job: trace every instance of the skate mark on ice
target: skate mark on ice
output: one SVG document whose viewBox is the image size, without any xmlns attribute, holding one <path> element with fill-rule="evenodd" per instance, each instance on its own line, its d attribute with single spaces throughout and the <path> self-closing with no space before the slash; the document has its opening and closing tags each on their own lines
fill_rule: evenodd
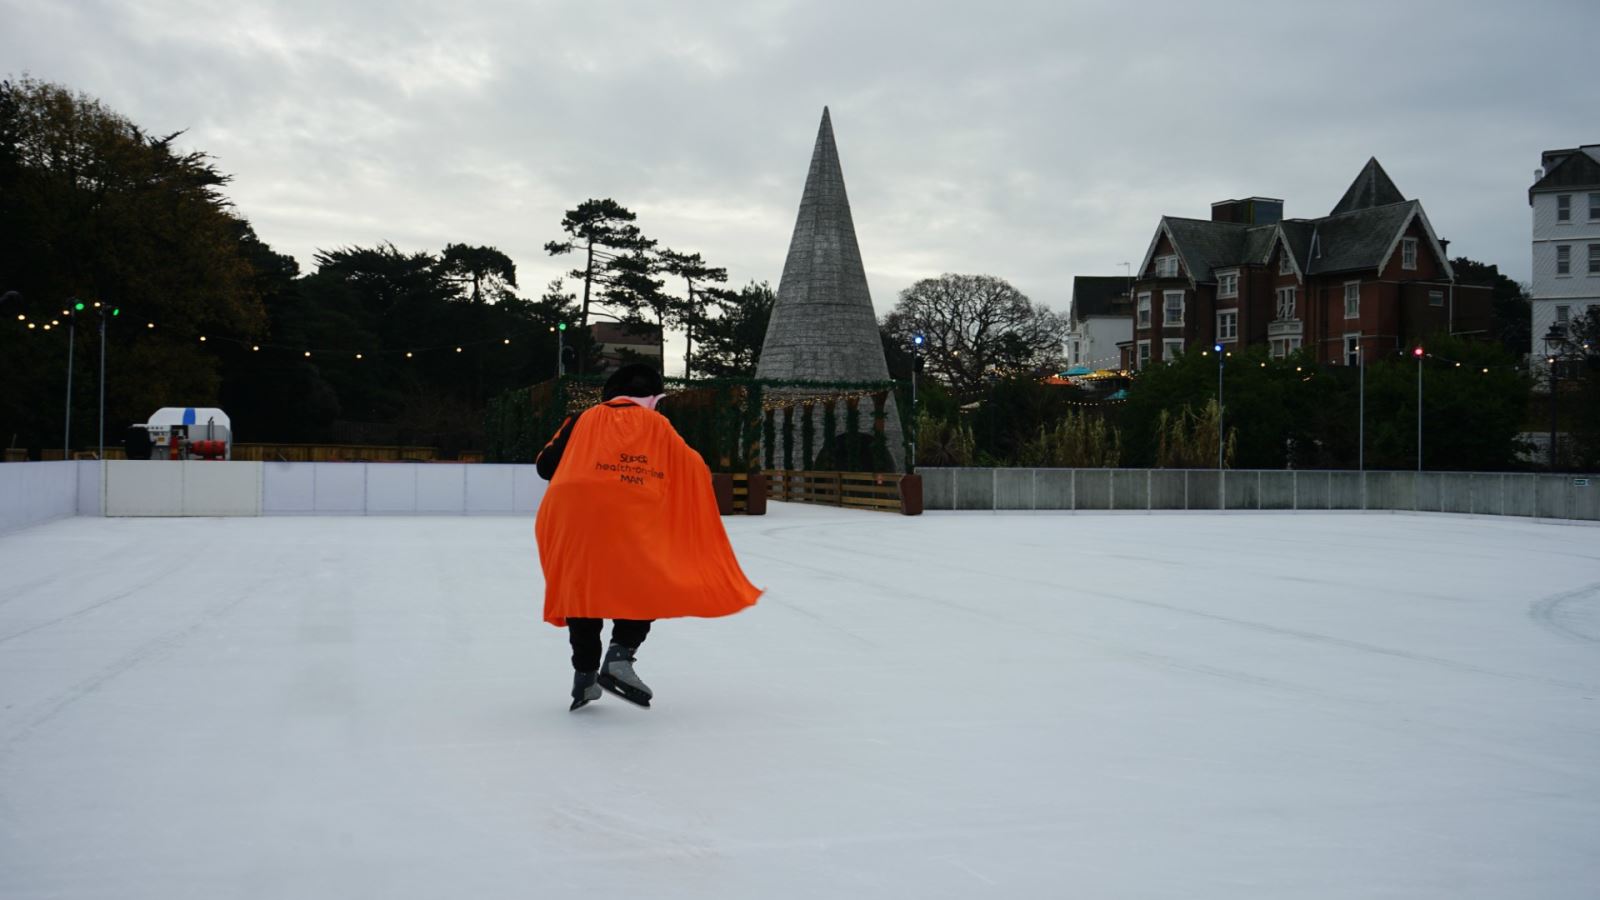
<svg viewBox="0 0 1600 900">
<path fill-rule="evenodd" d="M 165 655 L 173 651 L 189 637 L 253 597 L 261 589 L 257 586 L 244 588 L 225 602 L 202 611 L 197 619 L 188 625 L 147 641 L 131 652 L 87 678 L 76 683 L 55 699 L 38 704 L 40 709 L 8 733 L 0 736 L 0 759 L 14 746 L 51 721 L 77 702 L 92 695 L 114 679 L 145 662 Z"/>
<path fill-rule="evenodd" d="M 1543 598 L 1531 604 L 1528 611 L 1529 617 L 1552 632 L 1588 643 L 1600 643 L 1600 582 L 1573 590 L 1560 593 Z"/>
<path fill-rule="evenodd" d="M 103 599 L 51 619 L 28 626 L 6 635 L 0 635 L 0 645 L 51 626 L 76 619 L 96 611 L 111 604 L 134 595 L 166 579 L 177 578 L 200 558 L 200 554 L 196 553 L 176 569 L 169 569 L 158 572 L 140 581 L 129 587 Z"/>
</svg>

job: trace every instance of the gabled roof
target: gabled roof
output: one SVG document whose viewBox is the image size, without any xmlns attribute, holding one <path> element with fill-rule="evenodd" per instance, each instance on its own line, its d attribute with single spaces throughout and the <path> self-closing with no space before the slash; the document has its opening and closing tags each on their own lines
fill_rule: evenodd
<svg viewBox="0 0 1600 900">
<path fill-rule="evenodd" d="M 1329 215 L 1337 215 L 1357 210 L 1384 206 L 1405 201 L 1404 197 L 1375 158 L 1371 157 Z"/>
<path fill-rule="evenodd" d="M 1420 205 L 1417 201 L 1404 201 L 1374 208 L 1360 209 L 1318 220 L 1315 225 L 1322 256 L 1310 261 L 1308 272 L 1312 274 L 1377 268 L 1392 245 Z"/>
<path fill-rule="evenodd" d="M 1529 189 L 1529 201 L 1531 205 L 1533 193 L 1562 191 L 1589 188 L 1600 188 L 1600 145 L 1590 145 L 1571 151 L 1556 151 L 1552 153 L 1564 153 L 1559 162 L 1548 168 L 1544 176 Z M 1547 151 L 1546 159 L 1553 154 Z"/>
<path fill-rule="evenodd" d="M 1075 323 L 1092 316 L 1125 315 L 1127 311 L 1115 309 L 1119 297 L 1126 301 L 1131 291 L 1133 278 L 1124 276 L 1074 276 L 1070 317 Z"/>
<path fill-rule="evenodd" d="M 1214 270 L 1240 264 L 1243 259 L 1246 233 L 1253 227 L 1248 225 L 1167 216 L 1163 218 L 1163 225 L 1192 282 L 1209 282 L 1215 280 Z"/>
<path fill-rule="evenodd" d="M 1272 259 L 1280 242 L 1287 247 L 1300 276 L 1379 269 L 1386 263 L 1414 219 L 1418 221 L 1447 274 L 1452 270 L 1444 251 L 1418 201 L 1403 199 L 1375 158 L 1369 160 L 1332 214 L 1318 219 L 1286 219 L 1276 223 L 1251 226 L 1241 224 L 1165 216 L 1138 271 L 1146 272 L 1162 235 L 1168 236 L 1192 283 L 1214 283 L 1216 270 L 1245 265 L 1265 265 Z M 1397 198 L 1389 202 L 1374 203 L 1387 197 Z M 1575 154 L 1588 160 L 1587 152 Z M 1557 168 L 1571 164 L 1569 159 Z"/>
</svg>

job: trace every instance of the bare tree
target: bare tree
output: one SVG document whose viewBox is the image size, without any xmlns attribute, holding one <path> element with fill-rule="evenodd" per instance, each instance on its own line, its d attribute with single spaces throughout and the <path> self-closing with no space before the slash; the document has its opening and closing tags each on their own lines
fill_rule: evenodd
<svg viewBox="0 0 1600 900">
<path fill-rule="evenodd" d="M 926 361 L 925 371 L 945 382 L 959 395 L 972 395 L 996 378 L 1059 366 L 1063 342 L 1069 325 L 1065 318 L 1045 307 L 1033 305 L 1028 298 L 1003 279 L 994 276 L 946 274 L 938 278 L 921 280 L 902 292 L 893 311 L 884 318 L 883 329 L 905 347 L 919 334 L 925 337 L 921 352 Z"/>
</svg>

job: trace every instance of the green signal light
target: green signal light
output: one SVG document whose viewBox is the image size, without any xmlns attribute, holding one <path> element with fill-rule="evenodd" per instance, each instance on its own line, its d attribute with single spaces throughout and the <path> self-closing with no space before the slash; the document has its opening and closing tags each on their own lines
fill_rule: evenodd
<svg viewBox="0 0 1600 900">
<path fill-rule="evenodd" d="M 114 307 L 111 313 L 113 317 L 120 316 L 120 308 Z"/>
<path fill-rule="evenodd" d="M 564 322 L 558 324 L 558 329 L 562 331 L 567 330 L 567 324 Z"/>
<path fill-rule="evenodd" d="M 85 308 L 85 304 L 80 301 L 74 304 L 74 311 L 83 311 Z"/>
</svg>

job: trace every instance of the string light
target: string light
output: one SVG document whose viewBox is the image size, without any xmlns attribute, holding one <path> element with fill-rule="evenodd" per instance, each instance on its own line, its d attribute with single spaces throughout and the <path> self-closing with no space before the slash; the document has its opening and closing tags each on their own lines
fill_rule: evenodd
<svg viewBox="0 0 1600 900">
<path fill-rule="evenodd" d="M 459 346 L 455 347 L 455 352 L 459 353 L 463 352 L 463 348 Z"/>
<path fill-rule="evenodd" d="M 304 356 L 305 358 L 309 358 L 312 356 L 311 351 L 308 350 L 304 352 Z"/>
<path fill-rule="evenodd" d="M 508 338 L 507 338 L 503 340 L 503 344 L 506 345 L 510 345 L 512 341 Z"/>
<path fill-rule="evenodd" d="M 362 360 L 363 356 L 360 352 L 355 354 L 355 359 L 359 361 L 360 360 Z"/>
<path fill-rule="evenodd" d="M 404 356 L 408 359 L 412 359 L 414 354 L 410 351 L 407 351 Z"/>
<path fill-rule="evenodd" d="M 199 341 L 203 343 L 207 340 L 206 336 L 203 335 L 199 337 Z"/>
<path fill-rule="evenodd" d="M 151 322 L 147 324 L 147 329 L 152 330 L 156 327 L 155 323 Z"/>
<path fill-rule="evenodd" d="M 252 345 L 252 351 L 255 352 L 259 352 L 260 348 L 258 345 Z"/>
<path fill-rule="evenodd" d="M 32 330 L 36 328 L 36 324 L 34 323 L 28 323 L 28 327 L 31 331 Z"/>
</svg>

